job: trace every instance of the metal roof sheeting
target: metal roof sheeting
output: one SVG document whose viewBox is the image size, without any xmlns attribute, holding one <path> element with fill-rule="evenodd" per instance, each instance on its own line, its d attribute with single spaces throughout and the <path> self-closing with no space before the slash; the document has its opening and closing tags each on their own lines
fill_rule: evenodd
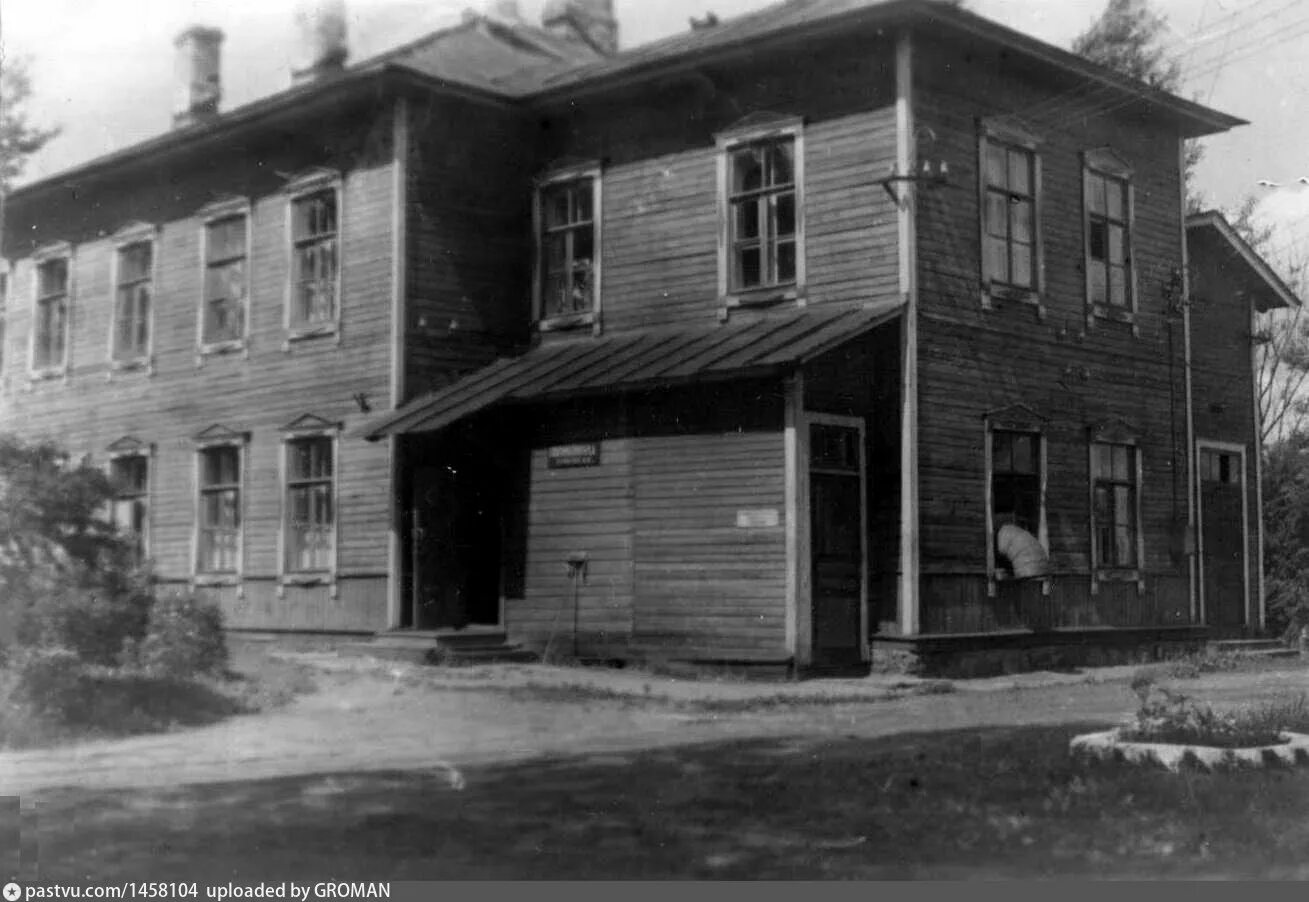
<svg viewBox="0 0 1309 902">
<path fill-rule="evenodd" d="M 496 404 L 535 402 L 611 392 L 766 375 L 803 364 L 897 316 L 901 305 L 897 298 L 839 310 L 807 311 L 697 329 L 656 331 L 559 342 L 540 346 L 516 358 L 503 358 L 443 388 L 413 400 L 367 424 L 361 432 L 369 441 L 396 434 L 435 431 Z"/>
</svg>

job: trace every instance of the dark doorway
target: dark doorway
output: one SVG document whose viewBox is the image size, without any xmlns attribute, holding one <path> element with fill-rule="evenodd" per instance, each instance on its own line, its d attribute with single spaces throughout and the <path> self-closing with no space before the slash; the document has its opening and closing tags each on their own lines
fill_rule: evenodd
<svg viewBox="0 0 1309 902">
<path fill-rule="evenodd" d="M 427 630 L 499 625 L 500 611 L 505 479 L 494 461 L 470 447 L 457 450 L 445 449 L 413 471 L 410 533 L 413 580 L 412 615 L 409 619 L 414 628 Z"/>
<path fill-rule="evenodd" d="M 812 604 L 812 664 L 817 668 L 855 666 L 861 662 L 863 649 L 864 533 L 862 458 L 862 431 L 857 427 L 824 422 L 810 424 L 810 461 L 809 484 L 811 531 L 810 537 Z"/>
<path fill-rule="evenodd" d="M 1246 600 L 1247 553 L 1246 544 L 1244 457 L 1240 451 L 1201 446 L 1199 454 L 1202 569 L 1206 624 L 1221 633 L 1240 634 L 1247 625 Z"/>
</svg>

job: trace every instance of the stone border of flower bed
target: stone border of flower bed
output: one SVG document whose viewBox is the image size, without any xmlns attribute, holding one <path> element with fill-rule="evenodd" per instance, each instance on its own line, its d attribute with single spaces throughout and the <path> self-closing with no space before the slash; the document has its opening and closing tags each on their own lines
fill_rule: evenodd
<svg viewBox="0 0 1309 902">
<path fill-rule="evenodd" d="M 1309 735 L 1285 732 L 1280 734 L 1285 741 L 1279 744 L 1245 748 L 1225 748 L 1192 744 L 1176 744 L 1144 742 L 1121 740 L 1122 729 L 1079 735 L 1070 741 L 1070 753 L 1089 755 L 1104 760 L 1123 760 L 1133 763 L 1155 763 L 1177 772 L 1188 758 L 1193 763 L 1209 769 L 1242 765 L 1260 767 L 1272 764 L 1309 764 Z"/>
</svg>

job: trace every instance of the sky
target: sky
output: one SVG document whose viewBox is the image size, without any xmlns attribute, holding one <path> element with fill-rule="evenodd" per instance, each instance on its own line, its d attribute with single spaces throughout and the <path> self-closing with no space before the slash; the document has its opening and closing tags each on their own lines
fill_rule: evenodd
<svg viewBox="0 0 1309 902">
<path fill-rule="evenodd" d="M 27 108 L 35 123 L 62 126 L 62 134 L 30 161 L 24 180 L 38 179 L 165 131 L 171 121 L 173 37 L 189 24 L 206 24 L 223 28 L 223 108 L 235 107 L 288 86 L 292 25 L 291 0 L 0 0 L 0 55 L 26 60 L 35 90 Z M 1309 186 L 1296 180 L 1309 172 L 1309 0 L 1153 0 L 1153 6 L 1168 18 L 1166 49 L 1183 66 L 1184 94 L 1252 123 L 1206 141 L 1206 152 L 1197 173 L 1197 186 L 1211 206 L 1233 208 L 1249 195 L 1258 196 L 1260 217 L 1277 228 L 1272 253 L 1309 251 Z M 422 32 L 459 21 L 461 11 L 486 0 L 347 0 L 352 58 L 361 59 Z M 1100 14 L 1106 0 L 967 0 L 972 11 L 1065 48 Z M 687 29 L 689 18 L 711 10 L 724 19 L 768 5 L 774 0 L 615 0 L 624 48 Z M 535 21 L 545 0 L 519 0 L 522 15 Z M 1260 187 L 1261 180 L 1279 183 L 1281 188 Z"/>
</svg>

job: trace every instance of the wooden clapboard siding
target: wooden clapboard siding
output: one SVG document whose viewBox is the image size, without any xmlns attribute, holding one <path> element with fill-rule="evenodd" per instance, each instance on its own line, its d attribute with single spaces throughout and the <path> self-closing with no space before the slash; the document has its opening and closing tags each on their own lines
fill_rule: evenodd
<svg viewBox="0 0 1309 902">
<path fill-rule="evenodd" d="M 548 117 L 541 123 L 545 146 L 541 167 L 581 159 L 600 160 L 603 167 L 602 314 L 605 331 L 712 322 L 722 306 L 718 296 L 719 193 L 715 134 L 755 112 L 802 115 L 805 122 L 805 206 L 807 299 L 810 304 L 866 301 L 896 292 L 896 208 L 876 181 L 889 173 L 895 155 L 894 85 L 888 65 L 889 43 L 842 42 L 824 50 L 825 66 L 813 67 L 811 59 L 787 56 L 701 72 L 684 80 L 672 79 L 653 94 L 580 103 L 568 113 Z"/>
<path fill-rule="evenodd" d="M 601 656 L 621 653 L 627 648 L 631 634 L 633 595 L 632 516 L 632 439 L 624 434 L 623 407 L 613 402 L 580 403 L 549 408 L 538 416 L 531 444 L 523 589 L 521 597 L 506 599 L 506 630 L 512 640 L 542 647 L 553 639 L 571 648 L 574 612 L 573 586 L 565 562 L 570 554 L 584 552 L 588 558 L 586 582 L 579 587 L 576 601 L 580 653 Z M 548 466 L 548 450 L 551 446 L 598 441 L 601 459 L 597 466 L 553 469 Z"/>
<path fill-rule="evenodd" d="M 635 606 L 632 644 L 655 656 L 774 660 L 786 658 L 786 617 L 785 480 L 780 387 L 769 383 L 746 383 L 642 396 L 631 403 L 630 416 L 636 430 L 632 467 L 634 487 L 633 536 Z M 738 510 L 776 509 L 778 526 L 737 527 Z"/>
<path fill-rule="evenodd" d="M 1193 229 L 1188 232 L 1190 242 L 1191 310 L 1195 438 L 1226 442 L 1242 446 L 1246 452 L 1247 534 L 1246 555 L 1251 603 L 1246 622 L 1255 626 L 1259 621 L 1259 595 L 1262 579 L 1258 559 L 1259 513 L 1256 501 L 1259 489 L 1256 459 L 1261 450 L 1256 443 L 1259 433 L 1254 398 L 1254 370 L 1253 301 L 1238 281 L 1234 270 L 1245 265 L 1234 259 L 1234 250 L 1212 229 Z"/>
<path fill-rule="evenodd" d="M 406 214 L 407 223 L 405 385 L 407 399 L 443 385 L 485 363 L 524 339 L 530 315 L 530 180 L 534 156 L 529 120 L 518 110 L 460 99 L 438 97 L 410 103 Z"/>
<path fill-rule="evenodd" d="M 1176 597 L 1156 605 L 1160 585 L 1185 579 L 1185 563 L 1171 556 L 1174 529 L 1186 519 L 1185 383 L 1181 322 L 1167 318 L 1163 288 L 1182 260 L 1176 132 L 1120 112 L 1075 118 L 1064 104 L 1048 103 L 1054 92 L 984 51 L 921 40 L 916 44 L 915 121 L 935 138 L 918 152 L 949 163 L 951 186 L 920 189 L 917 226 L 920 299 L 920 551 L 923 570 L 922 630 L 967 631 L 1013 627 L 1015 618 L 995 614 L 1002 600 L 986 598 L 984 413 L 1023 403 L 1047 419 L 1048 513 L 1056 611 L 1094 609 L 1100 621 L 1117 626 L 1174 621 Z M 977 146 L 979 117 L 1014 115 L 1040 138 L 1045 285 L 1043 318 L 1033 305 L 1000 299 L 987 311 L 981 303 Z M 1139 335 L 1125 324 L 1086 320 L 1080 152 L 1109 145 L 1134 167 L 1135 209 L 1134 235 Z M 1146 589 L 1139 594 L 1136 584 L 1101 584 L 1098 595 L 1090 596 L 1088 426 L 1119 418 L 1139 434 L 1144 471 L 1142 494 Z M 1108 599 L 1128 592 L 1135 600 L 1120 612 Z"/>
<path fill-rule="evenodd" d="M 13 207 L 9 248 L 16 260 L 9 305 L 0 416 L 5 428 L 31 438 L 49 437 L 103 462 L 108 444 L 129 435 L 154 445 L 151 506 L 151 550 L 159 576 L 169 584 L 192 575 L 196 453 L 191 438 L 215 423 L 249 434 L 244 487 L 244 598 L 234 588 L 218 591 L 233 627 L 372 630 L 384 627 L 389 466 L 386 446 L 366 443 L 351 434 L 367 418 L 352 398 L 361 392 L 376 408 L 389 400 L 392 188 L 389 116 L 351 111 L 323 150 L 323 137 L 285 135 L 205 163 L 155 171 L 110 185 L 91 182 L 43 204 L 41 210 Z M 305 413 L 343 424 L 337 460 L 339 587 L 334 600 L 326 587 L 276 589 L 282 490 L 279 473 L 282 427 Z M 293 173 L 315 165 L 344 166 L 342 193 L 342 312 L 339 338 L 317 338 L 285 345 L 284 310 L 288 272 L 287 200 L 276 172 Z M 200 207 L 222 194 L 248 195 L 252 204 L 248 352 L 208 356 L 197 365 L 196 325 L 202 284 Z M 135 219 L 157 224 L 154 328 L 155 372 L 111 373 L 107 363 L 113 292 L 110 280 L 113 243 L 104 236 Z M 66 379 L 29 383 L 26 367 L 32 320 L 32 247 L 64 239 L 74 248 L 69 370 Z"/>
</svg>

